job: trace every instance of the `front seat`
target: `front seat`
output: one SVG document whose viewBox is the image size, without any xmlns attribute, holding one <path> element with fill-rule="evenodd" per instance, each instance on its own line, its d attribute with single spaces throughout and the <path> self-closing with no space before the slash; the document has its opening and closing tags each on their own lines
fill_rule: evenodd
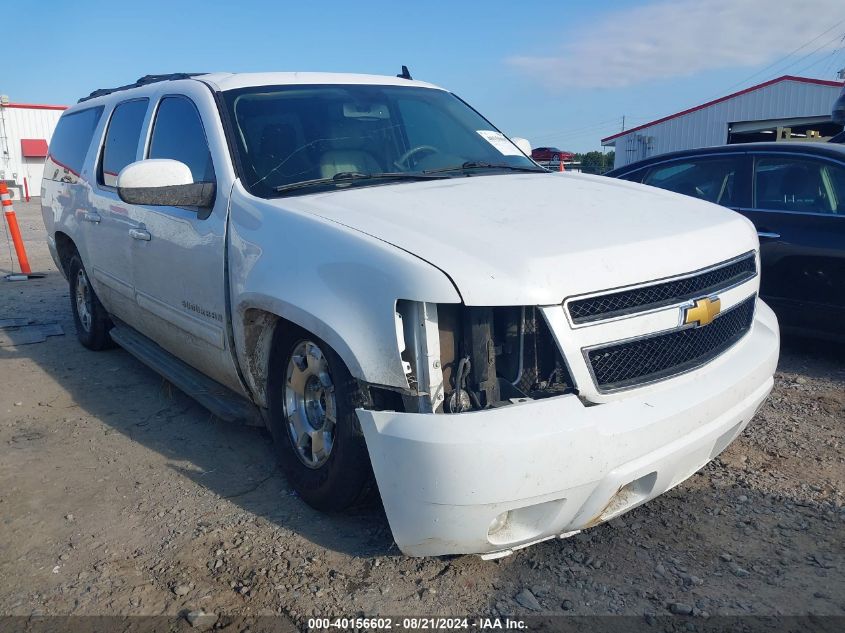
<svg viewBox="0 0 845 633">
<path fill-rule="evenodd" d="M 372 154 L 362 148 L 366 142 L 365 133 L 358 122 L 337 122 L 330 130 L 326 140 L 328 148 L 322 155 L 320 161 L 320 176 L 324 178 L 330 178 L 339 173 L 346 172 L 375 173 L 381 172 L 382 168 Z"/>
</svg>

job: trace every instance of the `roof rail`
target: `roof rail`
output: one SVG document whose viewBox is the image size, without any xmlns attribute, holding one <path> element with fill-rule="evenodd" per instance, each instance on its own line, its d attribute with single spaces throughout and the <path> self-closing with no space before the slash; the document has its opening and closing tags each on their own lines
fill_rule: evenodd
<svg viewBox="0 0 845 633">
<path fill-rule="evenodd" d="M 172 74 L 150 75 L 146 75 L 138 79 L 135 83 L 129 84 L 115 88 L 99 89 L 92 92 L 86 97 L 80 98 L 77 103 L 80 103 L 98 97 L 121 91 L 159 82 L 187 79 L 208 73 L 170 73 Z"/>
</svg>

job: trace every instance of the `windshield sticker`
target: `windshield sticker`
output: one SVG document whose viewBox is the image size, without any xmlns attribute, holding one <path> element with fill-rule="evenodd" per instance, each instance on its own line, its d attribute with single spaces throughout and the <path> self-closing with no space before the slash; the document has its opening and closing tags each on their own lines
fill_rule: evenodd
<svg viewBox="0 0 845 633">
<path fill-rule="evenodd" d="M 488 130 L 477 130 L 477 133 L 490 143 L 495 148 L 502 154 L 508 156 L 521 156 L 522 152 L 506 137 L 500 132 Z"/>
</svg>

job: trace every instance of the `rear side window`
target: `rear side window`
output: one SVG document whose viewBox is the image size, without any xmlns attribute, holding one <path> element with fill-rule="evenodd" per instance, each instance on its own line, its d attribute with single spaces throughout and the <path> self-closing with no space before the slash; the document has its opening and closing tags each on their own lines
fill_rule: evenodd
<svg viewBox="0 0 845 633">
<path fill-rule="evenodd" d="M 48 159 L 45 165 L 45 177 L 54 180 L 75 182 L 79 179 L 87 152 L 91 143 L 94 133 L 104 108 L 100 106 L 63 115 L 58 122 L 50 143 Z"/>
<path fill-rule="evenodd" d="M 183 97 L 165 97 L 160 103 L 155 119 L 148 158 L 164 158 L 177 160 L 186 164 L 190 169 L 195 182 L 210 182 L 214 180 L 214 176 L 210 152 L 199 113 L 191 101 Z"/>
<path fill-rule="evenodd" d="M 786 211 L 793 212 L 835 214 L 845 213 L 845 191 L 842 186 L 845 182 L 845 167 L 808 158 L 792 157 L 767 157 L 755 159 L 755 207 L 764 210 Z"/>
<path fill-rule="evenodd" d="M 116 186 L 117 176 L 124 167 L 135 161 L 141 129 L 148 105 L 148 99 L 141 99 L 121 103 L 114 110 L 107 131 L 98 178 L 100 184 L 112 187 Z"/>
<path fill-rule="evenodd" d="M 695 158 L 662 165 L 652 168 L 642 182 L 646 184 L 725 206 L 738 206 L 737 182 L 743 159 L 738 156 L 727 158 Z"/>
</svg>

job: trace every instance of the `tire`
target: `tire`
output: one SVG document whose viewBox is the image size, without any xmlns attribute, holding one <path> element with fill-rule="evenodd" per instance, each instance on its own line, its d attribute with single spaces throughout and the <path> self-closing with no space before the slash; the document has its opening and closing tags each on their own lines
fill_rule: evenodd
<svg viewBox="0 0 845 633">
<path fill-rule="evenodd" d="M 68 266 L 68 277 L 70 292 L 70 301 L 78 339 L 83 346 L 94 351 L 98 351 L 110 348 L 114 345 L 109 335 L 112 324 L 107 313 L 95 293 L 84 267 L 78 254 L 73 254 Z"/>
<path fill-rule="evenodd" d="M 374 478 L 364 438 L 357 426 L 355 411 L 358 387 L 342 360 L 325 342 L 301 329 L 280 325 L 275 333 L 271 351 L 268 384 L 270 427 L 278 459 L 290 485 L 306 503 L 318 510 L 330 512 L 342 511 L 368 500 L 374 489 Z M 324 450 L 314 444 L 318 438 Z"/>
</svg>

